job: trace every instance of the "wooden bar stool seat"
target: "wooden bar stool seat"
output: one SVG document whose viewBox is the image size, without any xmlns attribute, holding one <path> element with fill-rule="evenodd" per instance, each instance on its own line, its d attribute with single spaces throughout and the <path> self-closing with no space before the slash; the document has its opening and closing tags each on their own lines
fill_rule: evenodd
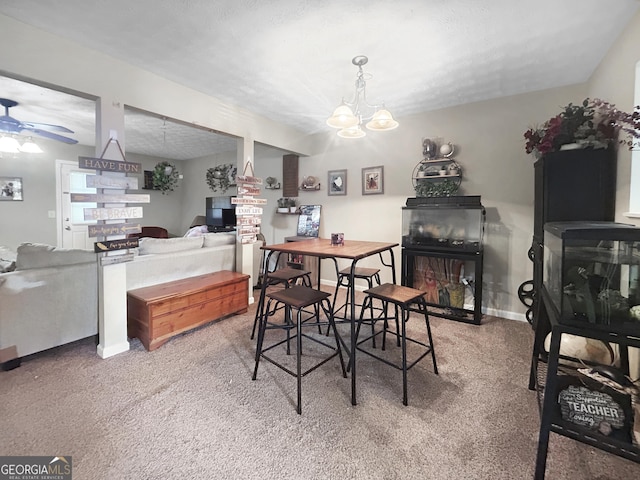
<svg viewBox="0 0 640 480">
<path fill-rule="evenodd" d="M 299 269 L 285 267 L 272 271 L 274 272 L 265 272 L 260 295 L 252 328 L 251 339 L 255 338 L 255 333 L 259 318 L 262 313 L 262 309 L 264 304 L 266 289 L 269 287 L 277 285 L 284 285 L 285 288 L 288 288 L 299 281 L 303 286 L 311 287 L 312 285 L 310 276 L 311 272 Z"/>
<path fill-rule="evenodd" d="M 426 302 L 423 295 L 427 292 L 409 287 L 397 285 L 390 283 L 387 283 L 365 290 L 365 297 L 356 331 L 356 350 L 365 353 L 374 358 L 403 372 L 403 404 L 408 405 L 407 371 L 430 353 L 433 363 L 434 373 L 438 374 L 437 366 Z M 361 345 L 370 339 L 374 339 L 379 334 L 383 334 L 382 350 L 386 349 L 386 334 L 395 335 L 402 350 L 402 359 L 400 364 L 393 362 L 379 354 L 370 351 Z M 417 312 L 424 316 L 426 326 L 427 340 L 423 341 L 408 337 L 406 331 L 406 324 L 412 311 Z M 409 364 L 407 360 L 407 342 L 411 342 L 422 347 L 420 355 Z M 363 316 L 370 310 L 373 299 L 381 300 L 384 312 L 380 317 L 371 315 L 368 319 Z M 358 339 L 360 328 L 363 323 L 372 323 L 372 333 L 362 340 Z M 394 320 L 396 324 L 396 331 L 389 330 L 388 320 Z M 375 332 L 375 323 L 379 321 L 383 321 L 383 328 L 379 331 Z M 393 313 L 390 317 L 388 310 L 389 304 L 393 305 Z"/>
<path fill-rule="evenodd" d="M 260 319 L 258 333 L 254 373 L 251 380 L 256 380 L 260 360 L 264 359 L 293 376 L 297 377 L 297 413 L 301 415 L 301 382 L 302 378 L 337 355 L 340 360 L 343 375 L 346 379 L 346 369 L 340 345 L 340 339 L 337 332 L 331 311 L 330 294 L 303 285 L 295 285 L 290 287 L 268 293 L 269 303 L 276 302 L 284 305 L 284 322 L 270 322 L 269 318 L 277 312 L 277 308 L 268 305 Z M 331 354 L 302 372 L 302 341 L 303 337 L 332 350 Z M 290 331 L 296 328 L 296 368 L 295 372 L 265 353 L 286 342 L 287 346 L 286 354 L 290 354 L 289 345 Z M 335 337 L 335 347 L 327 343 L 323 335 L 311 336 L 303 333 L 303 326 L 314 326 L 321 325 L 327 325 L 333 330 Z M 302 314 L 305 308 L 314 305 L 318 311 L 322 309 L 326 317 L 326 322 L 320 322 L 319 313 L 317 318 L 318 322 L 313 324 L 305 324 Z M 286 330 L 286 338 L 266 347 L 264 346 L 265 332 L 269 329 L 277 329 Z M 295 323 L 293 319 L 293 310 L 297 311 Z"/>
</svg>

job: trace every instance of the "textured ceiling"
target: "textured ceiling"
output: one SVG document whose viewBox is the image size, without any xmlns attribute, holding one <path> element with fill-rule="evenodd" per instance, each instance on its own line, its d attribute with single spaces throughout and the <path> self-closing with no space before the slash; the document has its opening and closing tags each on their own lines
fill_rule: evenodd
<svg viewBox="0 0 640 480">
<path fill-rule="evenodd" d="M 0 13 L 80 43 L 197 90 L 312 134 L 329 129 L 323 122 L 343 97 L 351 97 L 356 71 L 350 60 L 361 53 L 370 57 L 365 70 L 373 75 L 367 86 L 369 100 L 383 103 L 397 117 L 477 101 L 577 83 L 586 81 L 640 5 L 637 0 L 397 0 L 327 0 L 323 1 L 269 0 L 109 0 L 1 0 Z M 127 151 L 144 150 L 167 136 L 168 128 L 158 130 L 163 121 L 150 117 L 147 129 L 139 115 L 126 120 Z M 25 116 L 20 116 L 18 106 L 13 113 L 22 120 L 40 121 L 37 112 L 26 111 L 33 99 L 21 96 Z M 58 120 L 49 123 L 73 123 L 75 106 L 55 110 Z M 138 135 L 157 135 L 152 141 L 138 139 Z M 139 133 L 129 133 L 134 124 Z"/>
</svg>

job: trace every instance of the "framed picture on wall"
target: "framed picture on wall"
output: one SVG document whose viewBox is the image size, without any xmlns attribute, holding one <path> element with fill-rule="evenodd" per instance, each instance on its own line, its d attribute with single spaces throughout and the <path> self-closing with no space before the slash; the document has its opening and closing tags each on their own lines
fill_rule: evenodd
<svg viewBox="0 0 640 480">
<path fill-rule="evenodd" d="M 6 177 L 2 176 L 4 177 L 0 177 L 0 201 L 23 201 L 23 195 L 22 178 L 18 177 Z"/>
<path fill-rule="evenodd" d="M 336 170 L 328 171 L 328 195 L 347 195 L 347 170 L 345 169 L 343 170 Z"/>
<path fill-rule="evenodd" d="M 362 195 L 379 194 L 384 194 L 384 166 L 376 166 L 374 167 L 367 167 L 362 169 Z"/>
</svg>

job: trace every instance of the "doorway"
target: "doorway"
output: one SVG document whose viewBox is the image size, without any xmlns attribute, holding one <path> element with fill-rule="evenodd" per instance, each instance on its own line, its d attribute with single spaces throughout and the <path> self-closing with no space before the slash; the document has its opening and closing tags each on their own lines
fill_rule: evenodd
<svg viewBox="0 0 640 480">
<path fill-rule="evenodd" d="M 92 170 L 79 169 L 77 162 L 65 160 L 56 160 L 56 193 L 57 243 L 59 247 L 68 249 L 72 248 L 77 249 L 93 250 L 93 243 L 88 234 L 88 225 L 97 224 L 96 220 L 84 220 L 84 208 L 96 208 L 98 204 L 87 202 L 71 202 L 70 193 L 96 193 L 96 189 L 86 187 L 86 176 L 96 173 Z"/>
</svg>

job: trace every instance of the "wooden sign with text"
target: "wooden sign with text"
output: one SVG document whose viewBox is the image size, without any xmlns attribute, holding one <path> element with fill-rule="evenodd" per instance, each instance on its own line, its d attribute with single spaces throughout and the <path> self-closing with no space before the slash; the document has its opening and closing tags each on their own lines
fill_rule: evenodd
<svg viewBox="0 0 640 480">
<path fill-rule="evenodd" d="M 240 226 L 245 225 L 260 225 L 261 223 L 261 217 L 257 216 L 238 216 L 236 221 L 236 225 Z"/>
<path fill-rule="evenodd" d="M 261 193 L 261 189 L 259 187 L 247 186 L 238 186 L 238 195 L 249 195 L 253 196 L 258 195 Z"/>
<path fill-rule="evenodd" d="M 263 211 L 264 210 L 260 207 L 246 206 L 240 206 L 236 207 L 236 215 L 262 215 Z"/>
<path fill-rule="evenodd" d="M 118 224 L 104 224 L 88 225 L 88 236 L 91 237 L 124 235 L 142 232 L 140 223 L 120 223 Z"/>
<path fill-rule="evenodd" d="M 81 168 L 122 173 L 143 174 L 141 163 L 135 163 L 88 157 L 82 157 L 78 157 L 79 162 L 78 166 Z"/>
<path fill-rule="evenodd" d="M 90 188 L 113 189 L 119 189 L 123 190 L 132 189 L 138 189 L 138 177 L 115 177 L 103 175 L 86 175 L 86 187 Z"/>
<path fill-rule="evenodd" d="M 242 205 L 264 205 L 267 203 L 267 199 L 256 198 L 250 197 L 231 197 L 231 204 Z"/>
<path fill-rule="evenodd" d="M 94 194 L 72 193 L 70 195 L 71 202 L 83 202 L 106 203 L 150 203 L 150 194 Z"/>
<path fill-rule="evenodd" d="M 241 176 L 237 176 L 236 179 L 236 183 L 239 184 L 243 184 L 260 185 L 263 183 L 261 178 L 250 176 L 243 175 Z"/>
<path fill-rule="evenodd" d="M 127 253 L 125 254 L 121 254 L 110 256 L 103 256 L 100 260 L 100 264 L 101 266 L 117 264 L 132 261 L 134 257 L 134 253 Z"/>
<path fill-rule="evenodd" d="M 107 240 L 103 241 L 94 243 L 94 250 L 96 253 L 117 250 L 125 249 L 134 248 L 138 247 L 138 238 L 129 238 L 131 239 Z"/>
<path fill-rule="evenodd" d="M 124 208 L 84 208 L 84 220 L 113 220 L 133 218 L 143 218 L 143 207 L 126 207 Z"/>
</svg>

